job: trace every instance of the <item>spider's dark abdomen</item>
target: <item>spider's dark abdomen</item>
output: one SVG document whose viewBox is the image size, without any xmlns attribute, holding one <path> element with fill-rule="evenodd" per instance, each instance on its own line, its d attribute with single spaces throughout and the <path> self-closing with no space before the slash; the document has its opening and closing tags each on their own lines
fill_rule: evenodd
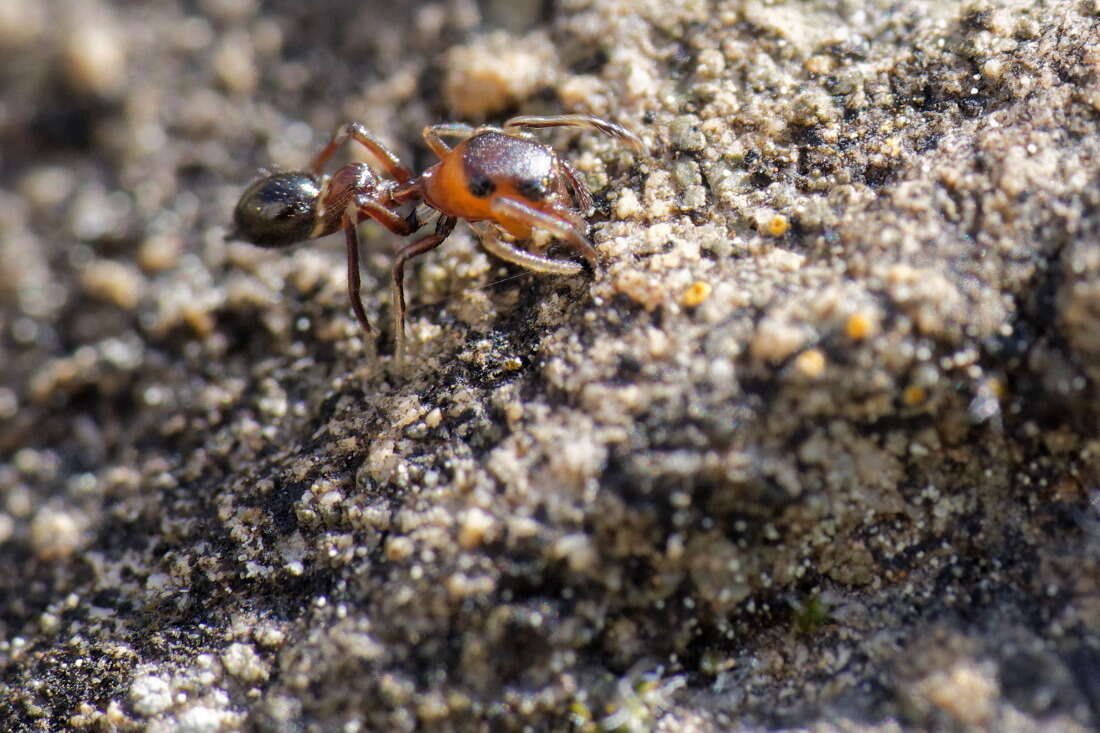
<svg viewBox="0 0 1100 733">
<path fill-rule="evenodd" d="M 234 221 L 237 229 L 236 236 L 255 245 L 266 247 L 283 247 L 309 239 L 313 234 L 316 222 L 316 205 L 322 190 L 321 184 L 317 177 L 303 172 L 289 172 L 270 175 L 255 182 L 243 193 L 234 212 Z"/>
</svg>

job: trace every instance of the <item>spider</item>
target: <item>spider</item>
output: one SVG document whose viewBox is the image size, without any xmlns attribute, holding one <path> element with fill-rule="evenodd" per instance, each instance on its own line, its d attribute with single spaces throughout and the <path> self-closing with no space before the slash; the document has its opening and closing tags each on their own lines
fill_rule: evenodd
<svg viewBox="0 0 1100 733">
<path fill-rule="evenodd" d="M 542 229 L 563 241 L 595 269 L 599 263 L 597 252 L 586 236 L 585 216 L 593 205 L 591 195 L 574 168 L 552 149 L 529 138 L 521 130 L 534 128 L 575 127 L 593 129 L 621 140 L 638 152 L 646 150 L 637 135 L 614 123 L 584 114 L 543 117 L 525 116 L 510 118 L 501 128 L 451 123 L 426 126 L 422 137 L 440 161 L 415 177 L 382 142 L 358 123 L 344 124 L 313 160 L 308 171 L 278 172 L 262 177 L 245 189 L 234 211 L 235 231 L 230 235 L 262 247 L 283 247 L 343 230 L 346 238 L 348 291 L 352 310 L 366 333 L 372 330 L 360 297 L 359 242 L 356 225 L 369 217 L 398 235 L 410 235 L 422 227 L 414 207 L 406 217 L 399 213 L 404 205 L 422 203 L 440 213 L 433 231 L 398 249 L 391 269 L 391 281 L 395 328 L 395 360 L 400 367 L 404 358 L 406 305 L 403 282 L 405 263 L 443 244 L 460 218 L 470 222 L 485 249 L 499 258 L 542 274 L 576 275 L 584 268 L 576 261 L 550 258 L 523 248 L 499 236 L 501 231 L 518 241 L 530 239 L 535 230 Z M 321 172 L 337 149 L 349 139 L 364 147 L 370 163 L 349 163 L 327 177 Z M 452 149 L 443 138 L 461 139 Z"/>
</svg>

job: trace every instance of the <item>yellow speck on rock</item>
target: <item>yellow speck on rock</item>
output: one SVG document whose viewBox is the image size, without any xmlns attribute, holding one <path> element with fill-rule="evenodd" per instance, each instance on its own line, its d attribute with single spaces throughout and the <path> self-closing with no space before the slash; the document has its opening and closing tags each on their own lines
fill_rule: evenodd
<svg viewBox="0 0 1100 733">
<path fill-rule="evenodd" d="M 911 385 L 903 391 L 903 400 L 906 405 L 911 406 L 915 406 L 924 402 L 927 397 L 926 391 L 923 387 L 915 385 Z"/>
<path fill-rule="evenodd" d="M 777 237 L 781 236 L 787 232 L 789 228 L 789 221 L 787 217 L 781 214 L 775 214 L 767 223 L 767 230 L 770 235 Z"/>
<path fill-rule="evenodd" d="M 710 295 L 712 291 L 711 285 L 704 281 L 696 281 L 685 290 L 682 296 L 681 301 L 685 307 L 695 307 L 703 303 Z"/>
<path fill-rule="evenodd" d="M 873 327 L 873 323 L 870 317 L 865 313 L 854 313 L 848 317 L 845 326 L 845 332 L 848 338 L 855 341 L 863 340 L 871 334 Z"/>
</svg>

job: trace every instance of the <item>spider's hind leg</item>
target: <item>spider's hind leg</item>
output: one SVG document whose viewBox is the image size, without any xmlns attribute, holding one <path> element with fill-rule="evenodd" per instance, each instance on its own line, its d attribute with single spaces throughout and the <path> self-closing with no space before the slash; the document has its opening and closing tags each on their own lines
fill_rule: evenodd
<svg viewBox="0 0 1100 733">
<path fill-rule="evenodd" d="M 353 139 L 367 150 L 372 162 L 389 176 L 400 183 L 406 183 L 413 178 L 412 172 L 402 164 L 395 154 L 391 151 L 375 136 L 359 123 L 351 122 L 340 127 L 331 140 L 314 158 L 310 168 L 313 173 L 318 174 L 338 148 L 349 139 Z"/>
</svg>

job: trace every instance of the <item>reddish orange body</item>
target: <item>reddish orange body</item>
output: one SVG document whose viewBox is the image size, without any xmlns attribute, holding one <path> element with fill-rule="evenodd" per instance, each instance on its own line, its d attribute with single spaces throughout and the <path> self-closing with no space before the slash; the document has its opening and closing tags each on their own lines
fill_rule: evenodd
<svg viewBox="0 0 1100 733">
<path fill-rule="evenodd" d="M 486 249 L 503 259 L 535 271 L 553 274 L 576 274 L 582 270 L 576 262 L 542 256 L 499 238 L 498 229 L 518 240 L 528 240 L 537 228 L 545 230 L 570 246 L 593 267 L 599 266 L 596 251 L 585 235 L 584 216 L 591 207 L 591 196 L 574 169 L 551 148 L 520 135 L 519 129 L 566 126 L 596 129 L 626 142 L 636 150 L 645 150 L 638 136 L 615 124 L 590 116 L 568 115 L 553 117 L 517 117 L 506 122 L 503 128 L 476 128 L 454 123 L 430 126 L 424 130 L 425 141 L 441 160 L 416 177 L 376 138 L 356 122 L 343 126 L 314 160 L 311 171 L 273 174 L 257 181 L 244 192 L 235 211 L 236 235 L 261 246 L 284 246 L 342 229 L 346 232 L 349 295 L 355 315 L 367 333 L 371 328 L 359 295 L 359 248 L 356 227 L 363 218 L 374 218 L 395 233 L 409 235 L 422 226 L 414 211 L 403 217 L 397 212 L 406 204 L 423 203 L 440 213 L 433 232 L 399 249 L 391 271 L 398 361 L 403 355 L 405 302 L 403 284 L 404 263 L 442 244 L 460 218 L 472 223 Z M 374 167 L 389 176 L 383 179 L 362 163 L 348 164 L 328 178 L 319 173 L 340 144 L 350 138 L 364 147 Z M 452 150 L 442 138 L 458 136 L 462 140 Z"/>
<path fill-rule="evenodd" d="M 533 228 L 532 221 L 494 208 L 494 203 L 503 198 L 523 202 L 544 214 L 568 214 L 574 208 L 564 181 L 574 175 L 564 170 L 560 159 L 552 149 L 533 141 L 494 131 L 487 131 L 463 141 L 440 161 L 421 175 L 421 185 L 425 203 L 445 214 L 470 221 L 491 221 L 517 239 L 530 238 Z M 472 191 L 487 192 L 479 196 Z"/>
</svg>

